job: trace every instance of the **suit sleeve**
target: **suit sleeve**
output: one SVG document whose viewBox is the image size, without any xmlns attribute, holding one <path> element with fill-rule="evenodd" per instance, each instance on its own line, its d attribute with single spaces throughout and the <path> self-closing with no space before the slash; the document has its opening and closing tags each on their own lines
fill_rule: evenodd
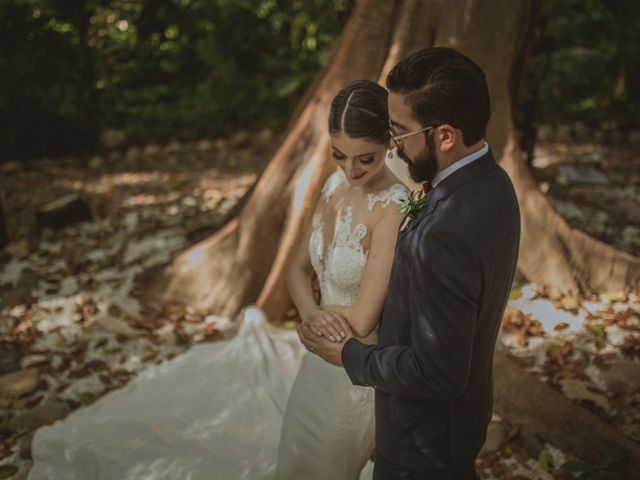
<svg viewBox="0 0 640 480">
<path fill-rule="evenodd" d="M 412 398 L 439 399 L 455 398 L 463 393 L 466 388 L 470 367 L 482 279 L 481 265 L 474 244 L 460 232 L 430 233 L 417 250 L 414 258 L 408 258 L 409 307 L 411 328 L 410 345 L 394 345 L 388 346 L 366 345 L 351 338 L 343 347 L 342 358 L 344 366 L 353 384 L 372 386 L 391 395 Z M 393 318 L 385 317 L 385 322 L 394 322 Z"/>
</svg>

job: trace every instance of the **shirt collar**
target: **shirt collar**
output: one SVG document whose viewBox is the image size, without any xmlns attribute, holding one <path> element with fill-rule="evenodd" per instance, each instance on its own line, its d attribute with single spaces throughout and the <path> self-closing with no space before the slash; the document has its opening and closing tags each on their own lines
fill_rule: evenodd
<svg viewBox="0 0 640 480">
<path fill-rule="evenodd" d="M 450 165 L 438 173 L 434 178 L 431 183 L 434 188 L 447 177 L 453 173 L 461 168 L 482 157 L 488 152 L 489 148 L 486 142 L 479 150 L 468 155 Z"/>
</svg>

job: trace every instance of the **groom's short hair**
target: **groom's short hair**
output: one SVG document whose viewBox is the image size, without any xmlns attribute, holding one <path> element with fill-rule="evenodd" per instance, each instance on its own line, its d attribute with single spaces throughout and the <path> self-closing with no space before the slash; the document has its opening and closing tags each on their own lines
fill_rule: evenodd
<svg viewBox="0 0 640 480">
<path fill-rule="evenodd" d="M 389 90 L 406 96 L 415 117 L 424 126 L 434 126 L 446 123 L 462 131 L 464 144 L 469 147 L 485 137 L 486 129 L 490 116 L 490 99 L 485 75 L 482 69 L 468 57 L 453 49 L 442 47 L 435 47 L 417 51 L 398 63 L 388 74 L 386 84 Z"/>
</svg>

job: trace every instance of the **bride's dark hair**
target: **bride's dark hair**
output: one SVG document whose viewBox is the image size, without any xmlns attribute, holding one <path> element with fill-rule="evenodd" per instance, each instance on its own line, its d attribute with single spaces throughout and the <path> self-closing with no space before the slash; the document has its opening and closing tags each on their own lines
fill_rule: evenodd
<svg viewBox="0 0 640 480">
<path fill-rule="evenodd" d="M 334 98 L 331 104 L 328 120 L 329 131 L 331 135 L 343 133 L 353 138 L 366 138 L 379 143 L 386 143 L 389 139 L 389 119 L 387 99 L 389 94 L 385 88 L 374 82 L 367 80 L 360 80 L 351 83 L 342 89 Z"/>
</svg>

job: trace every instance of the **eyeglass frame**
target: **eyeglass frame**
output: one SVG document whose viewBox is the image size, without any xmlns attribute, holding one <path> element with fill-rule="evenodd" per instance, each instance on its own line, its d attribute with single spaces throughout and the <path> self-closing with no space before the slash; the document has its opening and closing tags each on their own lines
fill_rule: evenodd
<svg viewBox="0 0 640 480">
<path fill-rule="evenodd" d="M 394 142 L 398 149 L 402 149 L 402 148 L 398 141 L 411 136 L 436 128 L 438 126 L 428 126 L 421 129 L 406 133 L 397 135 L 394 134 L 393 128 L 390 124 L 389 131 L 390 137 Z"/>
</svg>

